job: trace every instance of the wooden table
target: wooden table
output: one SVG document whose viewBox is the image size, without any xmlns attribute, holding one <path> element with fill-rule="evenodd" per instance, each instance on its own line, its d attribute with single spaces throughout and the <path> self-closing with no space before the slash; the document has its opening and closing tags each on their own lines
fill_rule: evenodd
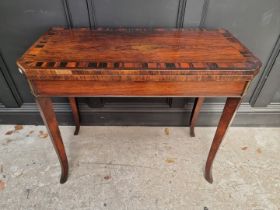
<svg viewBox="0 0 280 210">
<path fill-rule="evenodd" d="M 60 183 L 66 182 L 68 175 L 68 162 L 52 103 L 51 97 L 68 97 L 71 105 L 76 126 L 75 134 L 78 134 L 80 124 L 78 108 L 75 97 L 185 97 L 196 97 L 191 119 L 191 136 L 194 136 L 194 129 L 202 103 L 205 97 L 227 97 L 226 103 L 211 146 L 205 168 L 205 178 L 208 182 L 213 183 L 211 170 L 213 161 L 227 129 L 231 122 L 250 82 L 258 72 L 261 65 L 259 60 L 231 34 L 227 30 L 221 29 L 188 28 L 182 29 L 113 28 L 99 28 L 95 30 L 79 29 L 52 28 L 37 40 L 17 62 L 19 69 L 27 78 L 40 110 L 41 115 L 47 128 L 60 162 L 62 171 Z"/>
</svg>

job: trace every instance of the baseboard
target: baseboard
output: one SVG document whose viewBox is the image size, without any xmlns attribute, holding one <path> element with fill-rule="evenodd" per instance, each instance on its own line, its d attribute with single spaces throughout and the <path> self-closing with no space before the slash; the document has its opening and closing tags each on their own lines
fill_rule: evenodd
<svg viewBox="0 0 280 210">
<path fill-rule="evenodd" d="M 81 121 L 82 125 L 109 125 L 142 126 L 146 125 L 153 126 L 187 126 L 189 123 L 189 119 L 192 107 L 192 104 L 188 105 L 184 108 L 105 108 L 91 108 L 86 105 L 88 104 L 80 104 Z M 257 126 L 276 127 L 280 126 L 280 103 L 273 103 L 266 107 L 262 108 L 253 108 L 247 103 L 242 103 L 234 120 L 232 126 Z M 20 108 L 6 108 L 0 104 L 0 124 L 33 124 L 38 125 L 42 124 L 42 121 L 35 103 L 26 103 Z M 224 106 L 224 103 L 205 103 L 202 108 L 198 122 L 198 126 L 216 126 Z M 72 125 L 73 121 L 69 105 L 65 103 L 56 103 L 54 106 L 60 125 Z"/>
</svg>

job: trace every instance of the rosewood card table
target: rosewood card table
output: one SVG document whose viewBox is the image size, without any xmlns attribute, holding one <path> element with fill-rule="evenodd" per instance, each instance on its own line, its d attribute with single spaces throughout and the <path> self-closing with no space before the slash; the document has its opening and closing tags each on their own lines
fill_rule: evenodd
<svg viewBox="0 0 280 210">
<path fill-rule="evenodd" d="M 75 135 L 79 132 L 80 121 L 76 98 L 77 97 L 196 97 L 190 124 L 190 135 L 194 136 L 194 129 L 202 103 L 205 97 L 227 97 L 226 103 L 212 143 L 206 163 L 204 176 L 208 182 L 213 183 L 211 168 L 218 149 L 250 82 L 258 72 L 261 66 L 261 62 L 227 30 L 221 29 L 190 28 L 180 29 L 117 28 L 76 29 L 52 28 L 38 39 L 17 62 L 19 69 L 27 78 L 40 110 L 41 115 L 47 128 L 60 162 L 62 171 L 60 183 L 66 182 L 68 175 L 68 162 L 52 103 L 51 97 L 68 97 L 76 126 Z"/>
</svg>

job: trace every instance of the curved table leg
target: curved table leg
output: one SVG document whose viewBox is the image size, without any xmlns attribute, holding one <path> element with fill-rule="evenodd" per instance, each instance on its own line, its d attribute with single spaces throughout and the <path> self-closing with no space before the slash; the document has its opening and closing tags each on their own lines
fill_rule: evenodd
<svg viewBox="0 0 280 210">
<path fill-rule="evenodd" d="M 73 116 L 76 127 L 75 130 L 74 135 L 78 135 L 80 128 L 80 118 L 78 106 L 77 101 L 75 97 L 68 97 L 68 101 L 69 100 L 72 111 Z"/>
<path fill-rule="evenodd" d="M 208 156 L 205 168 L 205 175 L 204 173 L 205 178 L 209 183 L 213 183 L 212 172 L 212 164 L 221 143 L 230 124 L 233 119 L 236 112 L 241 102 L 241 98 L 227 98 L 227 100 L 221 117 L 214 137 Z"/>
<path fill-rule="evenodd" d="M 61 177 L 60 182 L 61 184 L 66 182 L 67 181 L 68 173 L 68 162 L 64 147 L 64 145 L 61 136 L 56 118 L 53 108 L 52 102 L 50 98 L 48 97 L 37 97 L 36 100 L 37 103 L 40 111 L 41 116 L 43 119 L 44 123 L 48 130 L 48 132 L 50 136 L 54 147 L 58 156 L 60 162 L 61 168 Z"/>
<path fill-rule="evenodd" d="M 190 125 L 190 133 L 191 137 L 195 137 L 194 127 L 195 127 L 198 117 L 200 110 L 205 98 L 203 97 L 199 97 L 197 98 L 196 98 L 194 103 L 192 112 L 191 116 Z"/>
</svg>

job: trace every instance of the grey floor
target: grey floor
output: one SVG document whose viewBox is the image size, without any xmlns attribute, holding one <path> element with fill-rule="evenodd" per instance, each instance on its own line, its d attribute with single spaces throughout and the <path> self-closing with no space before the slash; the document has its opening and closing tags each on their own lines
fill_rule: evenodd
<svg viewBox="0 0 280 210">
<path fill-rule="evenodd" d="M 74 127 L 60 126 L 69 160 L 70 168 L 70 174 L 67 184 L 59 185 L 60 166 L 44 126 L 27 126 L 1 125 L 0 130 L 0 209 L 22 209 L 26 210 L 37 209 L 59 209 L 63 210 L 74 209 L 145 210 L 181 210 L 198 209 L 202 210 L 251 209 L 280 209 L 280 128 L 231 128 L 228 133 L 214 163 L 213 169 L 214 183 L 209 185 L 203 178 L 203 168 L 215 128 L 196 128 L 196 138 L 190 138 L 188 128 L 168 127 L 82 127 L 79 136 L 73 136 Z"/>
</svg>

